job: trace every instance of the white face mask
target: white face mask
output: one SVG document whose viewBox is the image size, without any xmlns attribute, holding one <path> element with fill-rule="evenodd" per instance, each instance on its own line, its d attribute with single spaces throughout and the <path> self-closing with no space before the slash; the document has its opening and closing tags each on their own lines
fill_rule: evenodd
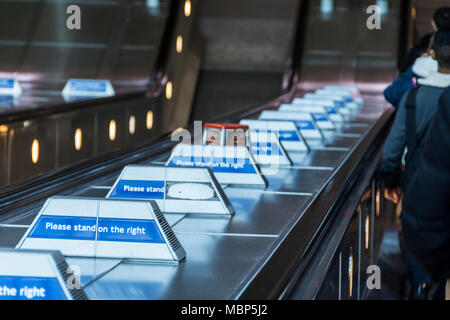
<svg viewBox="0 0 450 320">
<path fill-rule="evenodd" d="M 426 56 L 424 57 L 420 57 L 416 59 L 413 65 L 412 69 L 413 73 L 419 77 L 426 78 L 432 72 L 437 72 L 438 70 L 438 62 L 435 60 L 430 56 Z"/>
</svg>

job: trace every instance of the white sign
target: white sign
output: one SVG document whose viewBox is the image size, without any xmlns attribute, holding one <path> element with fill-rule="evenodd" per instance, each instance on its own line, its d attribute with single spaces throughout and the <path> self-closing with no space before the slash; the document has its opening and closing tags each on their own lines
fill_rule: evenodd
<svg viewBox="0 0 450 320">
<path fill-rule="evenodd" d="M 322 139 L 323 135 L 319 127 L 311 114 L 306 112 L 299 112 L 295 113 L 274 111 L 263 111 L 259 118 L 260 120 L 291 121 L 295 122 L 295 123 L 302 134 L 306 139 Z"/>
<path fill-rule="evenodd" d="M 61 253 L 57 251 L 23 250 L 5 249 L 0 249 L 0 300 L 62 300 L 87 299 L 77 279 L 71 279 L 70 287 L 65 280 L 69 271 L 69 267 Z"/>
<path fill-rule="evenodd" d="M 138 201 L 107 199 L 62 197 L 53 197 L 48 199 L 28 230 L 17 246 L 18 249 L 33 249 L 58 250 L 67 256 L 97 257 L 106 258 L 121 258 L 135 260 L 150 260 L 181 261 L 185 256 L 185 251 L 173 233 L 170 227 L 154 201 Z"/>
<path fill-rule="evenodd" d="M 326 114 L 331 124 L 323 125 L 322 123 L 321 128 L 325 130 L 336 129 L 335 123 L 336 124 L 344 123 L 345 119 L 342 114 L 340 114 L 337 108 L 333 106 L 331 107 L 325 107 L 318 105 L 312 104 L 314 105 L 284 104 L 280 106 L 279 111 L 284 112 L 304 112 Z"/>
<path fill-rule="evenodd" d="M 84 79 L 69 79 L 64 88 L 62 92 L 62 95 L 67 98 L 88 97 L 98 97 L 113 96 L 115 93 L 110 81 L 108 80 Z"/>
<path fill-rule="evenodd" d="M 292 162 L 281 143 L 276 133 L 269 131 L 265 131 L 251 130 L 250 133 L 251 151 L 257 163 L 261 166 L 266 166 L 275 167 L 278 165 L 287 166 L 291 166 Z"/>
<path fill-rule="evenodd" d="M 240 121 L 240 124 L 248 125 L 252 131 L 267 132 L 272 132 L 276 133 L 283 147 L 289 152 L 308 152 L 310 149 L 306 141 L 303 136 L 298 129 L 296 124 L 292 121 L 277 121 L 255 120 L 245 119 Z"/>
<path fill-rule="evenodd" d="M 173 167 L 130 165 L 124 168 L 106 197 L 108 198 L 141 200 L 145 201 L 152 200 L 156 202 L 163 213 L 181 213 L 222 215 L 231 216 L 234 214 L 234 209 L 210 168 L 195 168 Z"/>
<path fill-rule="evenodd" d="M 321 130 L 332 130 L 336 129 L 333 118 L 338 120 L 335 122 L 342 122 L 343 120 L 342 116 L 338 113 L 334 107 L 328 107 L 328 110 L 324 107 L 319 106 L 315 105 L 311 106 L 303 106 L 287 104 L 282 104 L 279 108 L 280 112 L 300 113 L 304 112 L 306 113 L 310 113 L 314 119 Z"/>
<path fill-rule="evenodd" d="M 246 147 L 223 146 L 211 145 L 195 145 L 179 143 L 173 150 L 170 157 L 166 164 L 169 167 L 184 167 L 211 168 L 219 183 L 223 185 L 229 185 L 265 188 L 267 183 L 256 164 L 255 160 Z"/>
</svg>

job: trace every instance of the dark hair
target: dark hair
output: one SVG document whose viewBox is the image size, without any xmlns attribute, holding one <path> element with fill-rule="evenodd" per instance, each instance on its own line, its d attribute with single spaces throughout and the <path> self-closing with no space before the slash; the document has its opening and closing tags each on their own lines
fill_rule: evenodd
<svg viewBox="0 0 450 320">
<path fill-rule="evenodd" d="M 450 69 L 450 30 L 442 30 L 437 32 L 434 38 L 433 48 L 437 59 L 440 66 L 447 69 Z"/>
<path fill-rule="evenodd" d="M 449 30 L 450 28 L 450 7 L 442 7 L 437 9 L 436 9 L 433 15 L 433 19 L 435 23 L 438 30 Z"/>
</svg>

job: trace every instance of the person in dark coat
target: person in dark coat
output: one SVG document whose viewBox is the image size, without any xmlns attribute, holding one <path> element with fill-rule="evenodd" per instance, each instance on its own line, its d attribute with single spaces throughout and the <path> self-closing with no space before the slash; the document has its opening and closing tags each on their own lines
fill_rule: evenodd
<svg viewBox="0 0 450 320">
<path fill-rule="evenodd" d="M 385 99 L 389 102 L 397 109 L 402 98 L 406 92 L 417 86 L 417 80 L 428 76 L 430 72 L 434 72 L 437 71 L 437 65 L 429 54 L 429 52 L 432 46 L 433 32 L 422 37 L 421 41 L 412 48 L 409 53 L 405 67 L 401 68 L 402 72 L 401 74 L 384 92 Z M 431 23 L 434 31 L 436 32 L 442 30 L 450 30 L 450 7 L 442 7 L 435 10 Z"/>
<path fill-rule="evenodd" d="M 424 138 L 427 129 L 438 107 L 438 102 L 440 97 L 443 92 L 450 84 L 450 29 L 436 33 L 433 50 L 431 50 L 431 54 L 438 62 L 439 67 L 438 72 L 433 72 L 429 74 L 427 78 L 417 80 L 419 86 L 415 101 L 416 134 L 419 146 L 423 146 Z M 402 158 L 407 142 L 406 104 L 408 99 L 409 92 L 403 96 L 401 101 L 391 130 L 385 144 L 381 161 L 380 172 L 387 188 L 392 189 L 399 187 L 406 188 L 405 183 L 409 178 L 404 173 L 402 165 Z M 409 154 L 407 159 L 413 155 Z M 408 167 L 408 160 L 406 165 Z"/>
<path fill-rule="evenodd" d="M 401 101 L 390 133 L 384 147 L 379 173 L 385 185 L 385 197 L 395 203 L 400 201 L 402 191 L 409 186 L 411 177 L 417 164 L 418 154 L 422 151 L 431 122 L 438 108 L 440 96 L 450 84 L 450 29 L 436 33 L 433 49 L 430 54 L 438 61 L 438 72 L 431 72 L 427 78 L 418 80 L 419 87 L 414 97 L 411 92 L 406 93 Z M 400 244 L 407 274 L 412 289 L 410 293 L 411 299 L 420 299 L 428 293 L 421 288 L 429 288 L 433 281 L 423 269 L 416 259 L 403 249 L 403 237 L 400 233 Z M 414 136 L 415 146 L 408 145 L 405 168 L 403 168 L 402 160 L 407 142 L 411 140 L 411 132 Z M 411 120 L 411 109 L 416 119 Z M 411 108 L 411 99 L 414 103 L 414 109 Z M 402 220 L 406 213 L 402 212 Z M 410 131 L 408 136 L 408 127 Z"/>
<path fill-rule="evenodd" d="M 418 161 L 417 168 L 406 191 L 403 206 L 402 226 L 404 242 L 408 250 L 415 256 L 425 269 L 441 286 L 441 290 L 445 285 L 447 277 L 450 277 L 450 87 L 441 95 L 439 108 L 433 120 L 427 141 L 422 154 Z"/>
</svg>

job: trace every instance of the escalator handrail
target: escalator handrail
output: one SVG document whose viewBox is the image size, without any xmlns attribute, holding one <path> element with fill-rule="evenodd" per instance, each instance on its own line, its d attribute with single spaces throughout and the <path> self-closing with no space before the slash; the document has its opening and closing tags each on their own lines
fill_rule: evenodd
<svg viewBox="0 0 450 320">
<path fill-rule="evenodd" d="M 287 92 L 296 86 L 300 79 L 301 69 L 305 43 L 306 37 L 306 27 L 308 19 L 310 7 L 310 0 L 300 0 L 300 3 L 298 9 L 296 24 L 293 36 L 291 40 L 292 46 L 290 54 L 290 64 L 287 69 L 283 75 L 282 92 Z"/>
<path fill-rule="evenodd" d="M 354 148 L 349 153 L 329 179 L 317 193 L 297 221 L 284 232 L 274 244 L 253 275 L 245 281 L 239 291 L 237 298 L 244 300 L 248 299 L 267 300 L 279 299 L 285 290 L 290 281 L 299 268 L 306 268 L 306 261 L 310 258 L 311 252 L 316 245 L 322 230 L 338 200 L 346 183 L 359 166 L 362 160 L 369 151 L 377 138 L 386 131 L 392 121 L 393 109 L 386 109 L 378 121 Z"/>
<path fill-rule="evenodd" d="M 156 91 L 155 94 L 159 95 L 162 87 L 166 78 L 170 62 L 170 50 L 173 43 L 174 33 L 175 35 L 178 13 L 181 7 L 181 0 L 171 0 L 169 8 L 169 12 L 159 51 L 156 59 L 155 66 L 151 75 L 149 83 L 149 87 L 154 89 Z"/>
</svg>

